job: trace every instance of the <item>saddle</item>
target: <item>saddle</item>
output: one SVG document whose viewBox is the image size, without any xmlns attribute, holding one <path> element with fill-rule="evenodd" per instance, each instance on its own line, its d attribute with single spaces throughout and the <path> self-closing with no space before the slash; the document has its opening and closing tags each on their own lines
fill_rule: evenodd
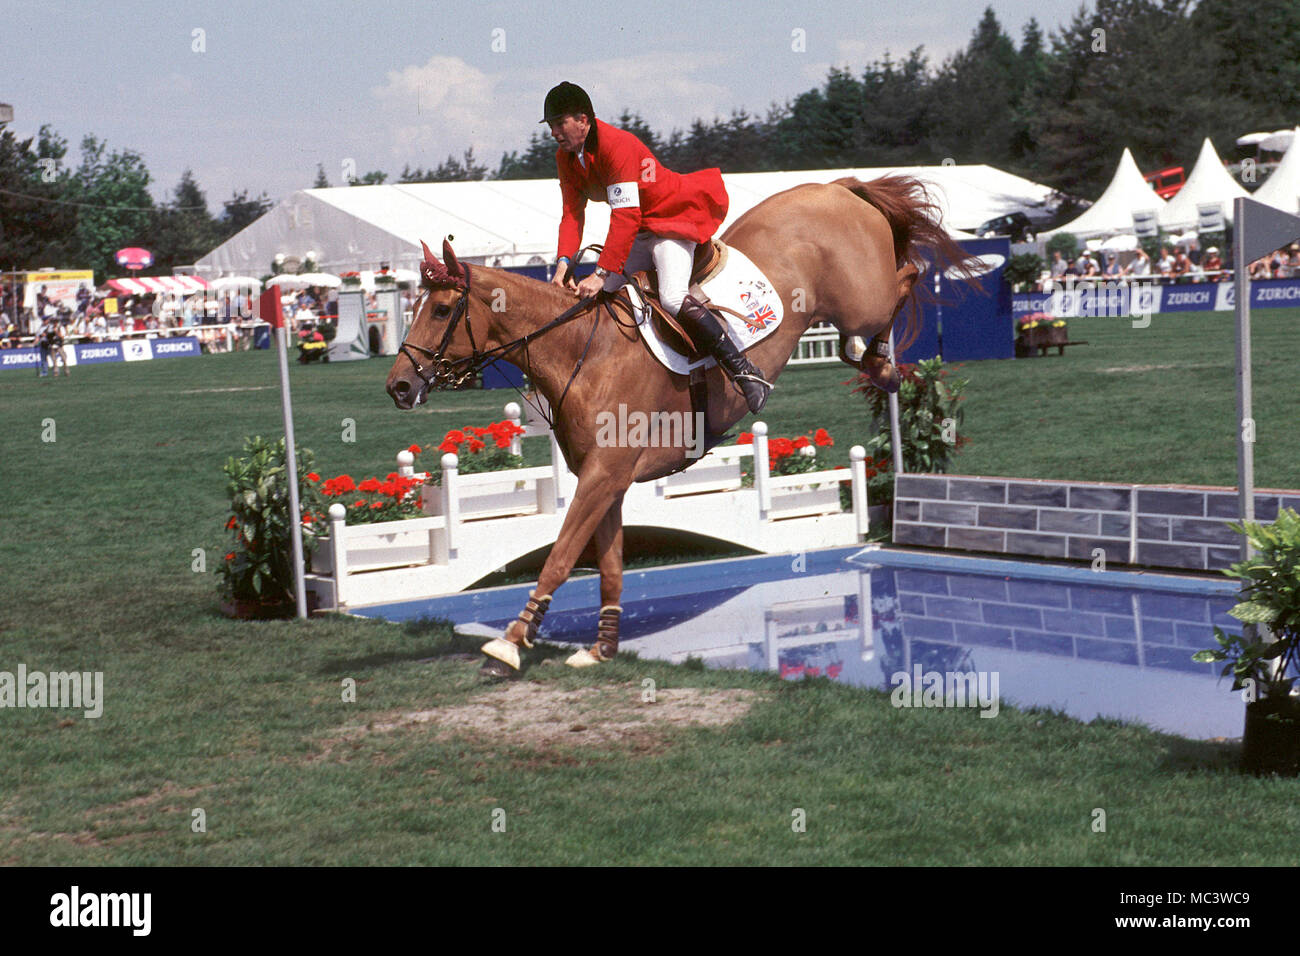
<svg viewBox="0 0 1300 956">
<path fill-rule="evenodd" d="M 653 270 L 635 273 L 630 279 L 635 283 L 650 307 L 650 323 L 655 332 L 668 347 L 687 356 L 690 361 L 695 362 L 708 356 L 707 350 L 697 345 L 676 319 L 668 314 L 659 303 L 658 276 Z M 695 252 L 688 292 L 698 301 L 711 309 L 735 312 L 711 303 L 707 295 L 702 289 L 702 284 L 720 272 L 726 264 L 729 248 L 718 239 L 711 239 L 708 243 L 697 244 Z"/>
</svg>

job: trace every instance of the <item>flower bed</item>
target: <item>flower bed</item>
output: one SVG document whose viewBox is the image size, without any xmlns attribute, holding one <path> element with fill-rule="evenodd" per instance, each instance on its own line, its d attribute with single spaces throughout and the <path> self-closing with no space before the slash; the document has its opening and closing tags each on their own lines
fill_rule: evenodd
<svg viewBox="0 0 1300 956">
<path fill-rule="evenodd" d="M 448 431 L 436 449 L 443 453 L 455 453 L 458 457 L 458 474 L 466 474 L 513 469 L 523 467 L 523 456 L 510 452 L 513 438 L 525 435 L 525 430 L 509 421 L 500 421 L 485 427 L 468 426 Z M 441 484 L 441 469 L 436 464 L 429 469 L 432 484 Z M 419 445 L 412 445 L 408 450 L 418 456 L 422 450 Z"/>
</svg>

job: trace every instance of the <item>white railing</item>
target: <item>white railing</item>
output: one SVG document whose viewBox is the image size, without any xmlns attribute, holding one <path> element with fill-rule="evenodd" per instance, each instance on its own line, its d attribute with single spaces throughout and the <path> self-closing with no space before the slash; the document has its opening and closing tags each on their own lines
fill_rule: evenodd
<svg viewBox="0 0 1300 956">
<path fill-rule="evenodd" d="M 826 363 L 839 360 L 838 353 L 839 331 L 831 325 L 820 323 L 809 328 L 800 338 L 795 351 L 788 364 L 792 365 Z"/>
<path fill-rule="evenodd" d="M 347 526 L 345 507 L 336 503 L 329 508 L 330 536 L 312 556 L 313 585 L 330 592 L 323 602 L 332 606 L 412 599 L 460 590 L 513 559 L 556 539 L 576 479 L 565 464 L 553 435 L 543 423 L 524 425 L 524 437 L 550 435 L 552 463 L 543 466 L 461 475 L 457 456 L 448 452 L 440 459 L 441 485 L 425 484 L 420 490 L 425 518 Z M 851 448 L 851 466 L 785 476 L 770 475 L 768 428 L 762 421 L 753 423 L 753 444 L 715 447 L 685 471 L 630 488 L 623 504 L 626 521 L 694 532 L 770 552 L 858 543 L 868 534 L 867 483 L 862 445 Z M 399 474 L 427 481 L 429 474 L 414 472 L 414 455 L 405 449 L 397 455 Z M 840 487 L 845 481 L 851 484 L 851 516 L 840 505 Z M 753 488 L 746 488 L 741 469 L 748 457 L 753 471 Z M 520 409 L 513 401 L 506 407 L 507 419 L 519 423 Z"/>
</svg>

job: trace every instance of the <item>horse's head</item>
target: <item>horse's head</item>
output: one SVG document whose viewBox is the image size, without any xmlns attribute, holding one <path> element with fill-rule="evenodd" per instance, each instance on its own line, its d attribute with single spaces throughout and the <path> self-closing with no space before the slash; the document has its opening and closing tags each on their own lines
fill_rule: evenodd
<svg viewBox="0 0 1300 956">
<path fill-rule="evenodd" d="M 464 367 L 485 344 L 485 329 L 479 329 L 477 342 L 471 324 L 470 269 L 458 261 L 449 241 L 443 240 L 444 262 L 440 262 L 423 242 L 424 259 L 420 266 L 422 293 L 415 305 L 410 329 L 387 379 L 386 389 L 399 408 L 409 409 L 425 400 L 429 387 L 439 388 L 457 384 L 466 373 Z"/>
</svg>

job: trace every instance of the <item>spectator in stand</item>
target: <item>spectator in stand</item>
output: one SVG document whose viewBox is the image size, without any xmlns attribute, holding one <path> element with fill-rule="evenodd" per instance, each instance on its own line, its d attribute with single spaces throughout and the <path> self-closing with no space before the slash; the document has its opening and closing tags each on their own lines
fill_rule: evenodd
<svg viewBox="0 0 1300 956">
<path fill-rule="evenodd" d="M 1218 247 L 1212 246 L 1206 250 L 1206 255 L 1202 263 L 1202 269 L 1205 274 L 1205 281 L 1210 282 L 1224 281 L 1230 277 L 1224 270 L 1223 262 L 1220 256 Z"/>
<path fill-rule="evenodd" d="M 1053 258 L 1051 264 L 1051 278 L 1055 280 L 1059 280 L 1066 275 L 1069 264 L 1063 259 L 1061 251 L 1059 249 L 1053 252 Z"/>
<path fill-rule="evenodd" d="M 1193 270 L 1193 265 L 1189 257 L 1185 248 L 1180 246 L 1174 258 L 1174 262 L 1171 274 L 1174 282 L 1179 283 L 1190 281 L 1191 274 Z"/>
<path fill-rule="evenodd" d="M 1116 253 L 1112 252 L 1107 254 L 1106 266 L 1104 270 L 1104 275 L 1108 278 L 1116 278 L 1121 275 L 1122 271 L 1119 265 Z"/>
<path fill-rule="evenodd" d="M 1143 278 L 1151 276 L 1151 261 L 1145 250 L 1139 247 L 1136 251 L 1135 257 L 1124 271 L 1124 274 L 1130 276 L 1137 278 Z"/>
<path fill-rule="evenodd" d="M 1248 268 L 1249 276 L 1252 280 L 1266 279 L 1271 278 L 1271 273 L 1267 259 L 1267 257 L 1263 257 L 1251 263 Z"/>
<path fill-rule="evenodd" d="M 1175 261 L 1174 256 L 1170 254 L 1169 249 L 1165 246 L 1161 246 L 1159 254 L 1158 265 L 1159 275 L 1163 277 L 1168 278 L 1172 276 Z"/>
<path fill-rule="evenodd" d="M 1092 257 L 1091 253 L 1085 251 L 1084 256 L 1084 273 L 1085 277 L 1097 277 L 1101 275 L 1102 271 L 1096 259 Z"/>
<path fill-rule="evenodd" d="M 1269 259 L 1269 270 L 1272 278 L 1281 278 L 1284 267 L 1284 256 L 1282 250 L 1275 250 Z"/>
<path fill-rule="evenodd" d="M 91 296 L 90 289 L 83 285 L 78 288 L 76 295 L 76 299 L 77 307 L 76 311 L 78 316 L 85 316 L 91 300 Z"/>
<path fill-rule="evenodd" d="M 1290 247 L 1290 255 L 1286 259 L 1284 266 L 1288 274 L 1286 277 L 1291 278 L 1300 278 L 1300 245 L 1292 244 Z"/>
</svg>

